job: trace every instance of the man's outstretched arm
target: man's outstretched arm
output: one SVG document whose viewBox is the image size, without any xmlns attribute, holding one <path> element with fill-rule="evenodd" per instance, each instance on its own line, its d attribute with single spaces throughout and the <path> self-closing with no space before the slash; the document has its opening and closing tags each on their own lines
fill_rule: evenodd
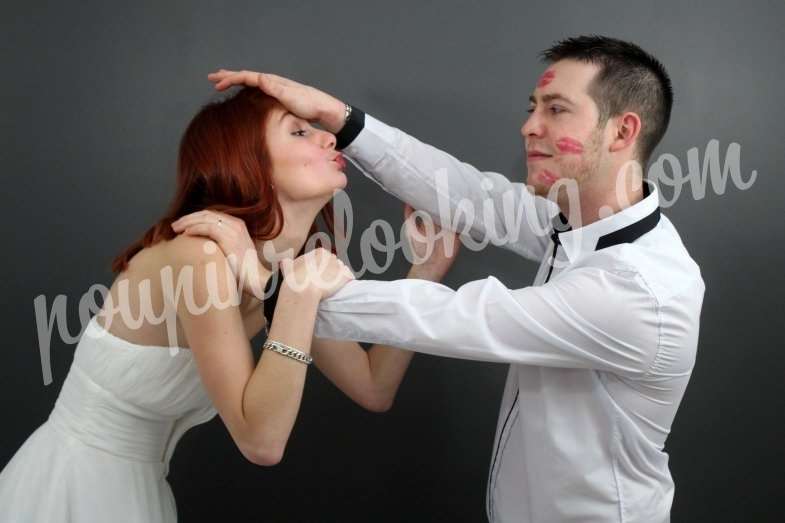
<svg viewBox="0 0 785 523">
<path fill-rule="evenodd" d="M 516 363 L 552 367 L 604 370 L 631 377 L 642 376 L 651 367 L 659 349 L 659 313 L 649 292 L 634 276 L 589 267 L 573 271 L 544 286 L 509 289 L 494 277 L 465 284 L 455 291 L 441 284 L 417 280 L 379 281 L 354 281 L 320 304 L 314 333 L 321 337 L 381 343 L 439 356 L 494 362 Z"/>
<path fill-rule="evenodd" d="M 495 245 L 505 247 L 531 260 L 540 262 L 547 247 L 552 218 L 558 213 L 558 207 L 547 199 L 536 197 L 521 183 L 512 183 L 502 174 L 480 170 L 371 116 L 354 107 L 352 113 L 360 113 L 361 118 L 351 118 L 347 125 L 361 127 L 358 131 L 354 130 L 349 134 L 357 136 L 342 150 L 361 172 L 381 186 L 384 190 L 417 209 L 425 210 L 445 227 L 470 235 L 477 242 L 487 241 Z M 339 139 L 347 129 L 339 133 Z"/>
<path fill-rule="evenodd" d="M 478 242 L 489 241 L 538 262 L 542 259 L 549 243 L 550 221 L 558 212 L 558 207 L 547 199 L 533 196 L 523 183 L 513 183 L 501 174 L 481 171 L 436 148 L 429 145 L 354 108 L 345 129 L 346 104 L 325 92 L 276 75 L 247 71 L 231 71 L 221 70 L 208 76 L 219 91 L 235 85 L 254 86 L 277 98 L 288 110 L 306 120 L 317 121 L 327 130 L 339 136 L 338 145 L 361 171 L 388 192 L 417 209 L 428 212 L 443 226 L 461 233 L 466 232 Z"/>
</svg>

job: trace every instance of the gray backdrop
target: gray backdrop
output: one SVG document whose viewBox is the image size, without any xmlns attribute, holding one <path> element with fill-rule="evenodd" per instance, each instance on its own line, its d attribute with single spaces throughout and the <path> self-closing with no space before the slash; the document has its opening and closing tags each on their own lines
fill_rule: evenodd
<svg viewBox="0 0 785 523">
<path fill-rule="evenodd" d="M 525 116 L 528 96 L 542 69 L 536 54 L 559 38 L 595 32 L 635 41 L 661 59 L 672 75 L 676 96 L 670 129 L 656 154 L 672 153 L 687 171 L 687 150 L 698 147 L 702 163 L 709 139 L 719 140 L 721 162 L 730 143 L 740 143 L 742 177 L 756 169 L 759 177 L 747 191 L 728 183 L 722 195 L 708 186 L 705 198 L 694 199 L 688 187 L 665 213 L 674 221 L 707 283 L 696 368 L 666 447 L 676 485 L 673 521 L 782 521 L 785 455 L 783 321 L 783 227 L 781 217 L 785 180 L 780 172 L 785 118 L 781 93 L 785 71 L 784 4 L 713 2 L 700 6 L 671 3 L 445 2 L 355 2 L 297 5 L 293 2 L 175 3 L 128 6 L 85 1 L 71 6 L 5 6 L 1 24 L 3 81 L 0 87 L 3 183 L 2 199 L 4 240 L 2 304 L 4 350 L 0 351 L 0 466 L 4 466 L 27 436 L 48 416 L 76 347 L 54 340 L 52 350 L 54 384 L 43 386 L 33 310 L 34 297 L 68 295 L 72 331 L 77 330 L 77 301 L 92 283 L 111 284 L 110 259 L 161 214 L 172 193 L 177 145 L 186 123 L 213 92 L 205 74 L 220 67 L 262 69 L 314 84 L 483 169 L 499 171 L 520 182 L 524 176 L 519 127 Z M 182 522 L 211 521 L 221 516 L 231 521 L 484 521 L 485 482 L 506 366 L 416 356 L 392 412 L 375 416 L 354 405 L 316 372 L 310 371 L 302 410 L 281 465 L 264 469 L 245 462 L 217 419 L 188 433 L 175 454 L 170 477 Z M 529 285 L 536 267 L 507 252 L 491 247 L 480 254 L 465 250 L 446 283 L 452 286 L 492 274 L 511 286 Z M 400 224 L 401 206 L 351 168 L 349 192 L 356 210 L 356 235 L 376 217 Z M 406 268 L 401 257 L 382 279 L 401 278 Z"/>
</svg>

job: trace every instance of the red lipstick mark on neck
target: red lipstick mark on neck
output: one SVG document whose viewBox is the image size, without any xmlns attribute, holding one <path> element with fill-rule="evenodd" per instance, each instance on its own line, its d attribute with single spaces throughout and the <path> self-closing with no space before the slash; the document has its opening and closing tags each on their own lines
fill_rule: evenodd
<svg viewBox="0 0 785 523">
<path fill-rule="evenodd" d="M 552 69 L 544 72 L 537 82 L 537 87 L 540 88 L 547 86 L 555 77 L 555 73 Z"/>
<path fill-rule="evenodd" d="M 556 142 L 556 145 L 560 152 L 567 154 L 581 154 L 583 151 L 583 145 L 578 141 L 572 138 L 568 137 L 563 137 Z"/>
</svg>

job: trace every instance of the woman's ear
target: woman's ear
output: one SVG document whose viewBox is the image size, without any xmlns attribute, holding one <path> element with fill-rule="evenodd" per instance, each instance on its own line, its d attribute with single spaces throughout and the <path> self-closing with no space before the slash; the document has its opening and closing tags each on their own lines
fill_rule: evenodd
<svg viewBox="0 0 785 523">
<path fill-rule="evenodd" d="M 627 112 L 613 119 L 615 128 L 613 141 L 610 146 L 610 152 L 616 152 L 621 151 L 628 147 L 634 146 L 641 130 L 641 121 L 639 115 L 633 112 Z"/>
</svg>

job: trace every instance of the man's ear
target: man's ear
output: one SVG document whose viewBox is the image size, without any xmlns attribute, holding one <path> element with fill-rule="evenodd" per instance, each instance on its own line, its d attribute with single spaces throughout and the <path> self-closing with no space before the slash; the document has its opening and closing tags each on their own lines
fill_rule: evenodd
<svg viewBox="0 0 785 523">
<path fill-rule="evenodd" d="M 621 151 L 628 147 L 633 147 L 641 131 L 641 120 L 637 113 L 631 112 L 626 112 L 621 115 L 611 119 L 611 123 L 614 127 L 613 132 L 613 138 L 609 150 L 613 152 Z"/>
</svg>

